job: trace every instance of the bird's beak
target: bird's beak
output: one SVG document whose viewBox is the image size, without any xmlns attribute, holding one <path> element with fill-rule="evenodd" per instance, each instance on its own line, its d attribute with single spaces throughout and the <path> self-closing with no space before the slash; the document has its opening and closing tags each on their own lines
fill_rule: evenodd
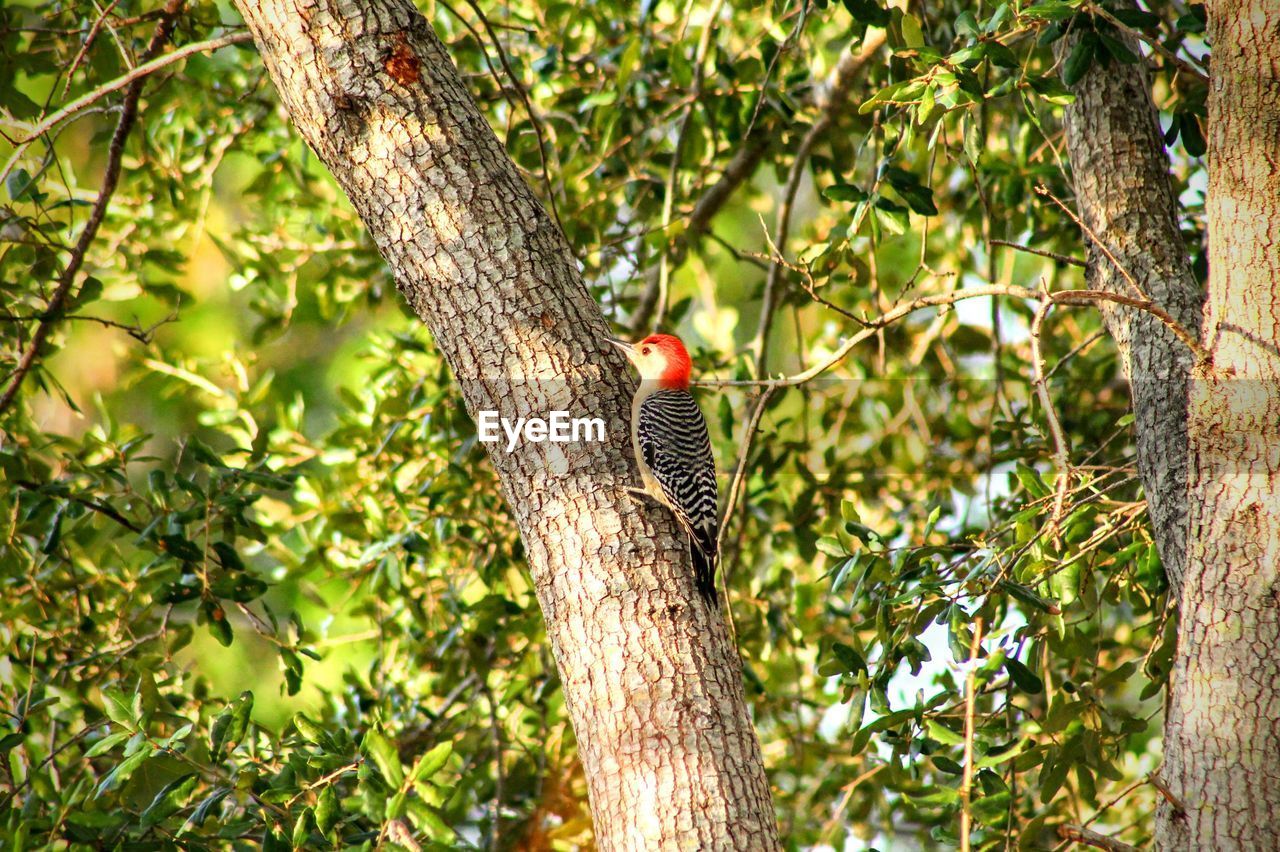
<svg viewBox="0 0 1280 852">
<path fill-rule="evenodd" d="M 629 356 L 633 351 L 633 345 L 629 342 L 618 338 L 606 337 L 607 342 L 617 347 Z"/>
</svg>

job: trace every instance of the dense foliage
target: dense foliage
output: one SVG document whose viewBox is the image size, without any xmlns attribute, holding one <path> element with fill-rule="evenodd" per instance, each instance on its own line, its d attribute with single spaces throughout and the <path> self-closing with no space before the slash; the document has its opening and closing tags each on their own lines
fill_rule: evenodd
<svg viewBox="0 0 1280 852">
<path fill-rule="evenodd" d="M 1150 835 L 1162 700 L 1173 626 L 1135 475 L 1122 367 L 1093 307 L 1040 308 L 1036 292 L 1084 286 L 1060 123 L 1070 85 L 1099 63 L 1149 63 L 1193 256 L 1201 253 L 1203 8 L 1175 1 L 1143 11 L 1064 1 L 880 4 L 877 0 L 677 3 L 441 2 L 421 3 L 516 161 L 559 218 L 606 313 L 625 329 L 638 310 L 695 343 L 703 376 L 742 381 L 819 365 L 857 332 L 867 337 L 819 378 L 765 399 L 755 440 L 745 431 L 759 400 L 746 387 L 707 387 L 702 396 L 726 476 L 748 454 L 725 561 L 734 623 L 784 834 L 796 848 L 956 844 L 966 811 L 976 848 L 1048 848 L 1066 823 L 1141 842 Z M 24 0 L 1 7 L 0 371 L 7 389 L 41 324 L 50 336 L 0 420 L 0 714 L 0 834 L 7 849 L 221 844 L 572 848 L 591 844 L 584 783 L 518 538 L 469 420 L 431 341 L 401 303 L 375 250 L 338 188 L 293 133 L 251 46 L 242 42 L 171 63 L 140 79 L 137 122 L 123 141 L 119 180 L 77 273 L 76 246 L 112 169 L 111 134 L 129 112 L 130 87 L 118 87 L 47 128 L 43 118 L 134 69 L 169 12 L 149 0 L 86 4 Z M 232 6 L 195 0 L 177 8 L 167 50 L 243 31 Z M 710 219 L 685 228 L 732 163 L 747 176 Z M 827 79 L 862 50 L 870 58 L 833 91 Z M 957 300 L 956 291 L 994 285 L 1017 295 Z M 883 324 L 876 318 L 924 296 L 935 303 Z M 1036 353 L 1052 410 L 1037 395 Z"/>
</svg>

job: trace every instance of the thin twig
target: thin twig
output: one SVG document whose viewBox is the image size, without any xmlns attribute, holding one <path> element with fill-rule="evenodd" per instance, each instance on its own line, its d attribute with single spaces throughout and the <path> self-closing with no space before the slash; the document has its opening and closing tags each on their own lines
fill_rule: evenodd
<svg viewBox="0 0 1280 852">
<path fill-rule="evenodd" d="M 1075 346 L 1058 360 L 1053 367 L 1049 369 L 1045 375 L 1046 382 L 1065 364 L 1083 352 L 1099 340 L 1108 335 L 1105 329 L 1100 329 Z"/>
<path fill-rule="evenodd" d="M 145 328 L 136 323 L 132 325 L 97 316 L 74 314 L 65 314 L 60 318 L 66 321 L 80 321 L 91 322 L 109 328 L 113 328 L 124 332 L 141 343 L 147 344 L 153 340 L 156 331 L 164 325 L 174 322 L 179 318 L 176 311 L 166 317 Z M 5 323 L 38 322 L 51 318 L 47 311 L 40 314 L 25 316 L 14 316 L 0 317 L 0 322 Z"/>
<path fill-rule="evenodd" d="M 45 134 L 98 100 L 107 95 L 125 88 L 159 70 L 195 54 L 214 51 L 223 47 L 252 41 L 250 32 L 243 31 L 200 42 L 188 44 L 162 56 L 157 56 L 139 65 L 129 73 L 123 75 L 84 95 L 50 115 L 34 126 L 26 138 L 16 143 L 15 149 L 0 174 L 0 183 L 6 178 L 27 147 Z"/>
<path fill-rule="evenodd" d="M 717 531 L 717 550 L 723 552 L 722 544 L 727 526 L 732 518 L 745 485 L 746 471 L 753 441 L 763 414 L 774 392 L 773 388 L 764 388 L 749 419 L 739 445 L 737 463 L 726 498 L 726 504 Z M 727 565 L 722 565 L 720 575 L 724 604 L 728 611 L 728 620 L 735 647 L 737 640 L 737 633 L 729 593 L 729 569 Z"/>
<path fill-rule="evenodd" d="M 820 830 L 819 837 L 825 839 L 829 837 L 830 833 L 835 827 L 856 790 L 866 781 L 891 764 L 879 764 L 861 774 L 843 788 L 844 794 L 834 810 L 832 816 L 825 822 Z"/>
<path fill-rule="evenodd" d="M 1052 402 L 1045 373 L 1040 341 L 1040 335 L 1044 320 L 1055 303 L 1047 298 L 1037 308 L 1030 327 L 1029 340 L 1031 355 L 1033 378 L 1037 394 L 1044 410 L 1055 449 L 1054 459 L 1058 472 L 1054 501 L 1049 520 L 1049 535 L 1055 547 L 1060 548 L 1061 544 L 1059 532 L 1071 475 L 1069 448 L 1065 434 Z"/>
<path fill-rule="evenodd" d="M 1082 268 L 1087 268 L 1087 263 L 1080 259 L 1054 252 L 1000 239 L 989 239 L 991 245 L 1007 247 L 1019 251 L 1055 260 L 1057 262 Z"/>
<path fill-rule="evenodd" d="M 1087 8 L 1093 13 L 1107 21 L 1118 29 L 1141 41 L 1147 45 L 1155 52 L 1178 67 L 1201 81 L 1206 83 L 1210 82 L 1210 77 L 1204 71 L 1170 51 L 1159 40 L 1148 35 L 1123 23 L 1105 8 L 1095 3 L 1090 3 Z"/>
<path fill-rule="evenodd" d="M 898 305 L 875 319 L 861 320 L 865 327 L 845 340 L 827 359 L 791 376 L 769 379 L 743 380 L 707 380 L 694 383 L 701 386 L 743 386 L 784 388 L 802 385 L 821 375 L 843 360 L 860 343 L 873 336 L 881 329 L 918 310 L 946 305 L 974 298 L 1004 296 L 1032 301 L 1049 300 L 1055 304 L 1080 305 L 1101 301 L 1119 303 L 1147 311 L 1171 327 L 1177 327 L 1177 322 L 1167 312 L 1152 303 L 1149 299 L 1132 297 L 1100 290 L 1071 290 L 1046 293 L 1014 285 L 987 285 L 978 287 L 964 288 L 947 294 L 921 297 Z"/>
<path fill-rule="evenodd" d="M 790 231 L 795 199 L 807 169 L 809 159 L 816 144 L 839 116 L 839 110 L 832 108 L 834 104 L 846 103 L 855 72 L 879 49 L 885 38 L 884 33 L 875 33 L 865 42 L 855 61 L 838 65 L 824 109 L 797 146 L 776 220 L 774 241 L 777 247 L 765 283 L 757 329 L 752 345 L 755 351 L 755 375 L 760 378 L 766 375 L 768 364 L 768 339 L 778 298 L 778 288 L 785 262 L 785 251 Z"/>
<path fill-rule="evenodd" d="M 1172 807 L 1177 815 L 1182 815 L 1186 813 L 1186 808 L 1184 804 L 1154 772 L 1149 777 L 1150 782 Z"/>
<path fill-rule="evenodd" d="M 1093 815 L 1083 823 L 1082 828 L 1086 828 L 1101 817 L 1104 813 L 1127 797 L 1133 792 L 1141 787 L 1150 783 L 1150 775 L 1133 781 L 1105 803 L 1099 806 Z"/>
<path fill-rule="evenodd" d="M 780 261 L 789 237 L 793 207 L 800 183 L 807 172 L 808 159 L 816 142 L 833 122 L 829 112 L 812 125 L 797 147 L 776 219 L 774 241 L 778 247 L 766 278 L 757 328 L 752 344 L 754 351 L 755 376 L 764 377 L 768 364 L 768 340 L 777 300 L 778 283 L 784 266 Z"/>
<path fill-rule="evenodd" d="M 482 684 L 488 706 L 490 723 L 495 755 L 495 767 L 493 813 L 489 836 L 489 849 L 499 849 L 502 837 L 501 824 L 501 811 L 504 794 L 505 778 L 503 763 L 503 754 L 505 750 L 505 740 L 496 709 L 496 701 L 487 680 Z"/>
<path fill-rule="evenodd" d="M 686 107 L 679 129 L 666 182 L 662 208 L 661 227 L 664 233 L 670 228 L 683 150 L 693 117 L 703 95 L 706 59 L 715 33 L 717 22 L 725 0 L 715 0 L 696 47 L 694 61 L 694 76 L 691 99 Z M 659 262 L 658 290 L 655 321 L 657 326 L 661 326 L 665 319 L 668 300 L 671 252 L 669 246 L 662 250 Z"/>
<path fill-rule="evenodd" d="M 9 385 L 0 399 L 0 414 L 7 410 L 14 400 L 25 377 L 31 370 L 68 297 L 89 249 L 105 216 L 108 205 L 118 183 L 121 172 L 125 143 L 137 119 L 138 105 L 147 75 L 137 73 L 154 64 L 155 58 L 169 38 L 174 28 L 178 11 L 184 0 L 168 0 L 165 10 L 143 55 L 144 62 L 132 73 L 125 95 L 121 114 L 110 141 L 102 185 L 86 223 L 48 303 L 45 318 L 41 320 L 11 377 Z M 15 158 L 23 146 L 19 146 Z"/>
<path fill-rule="evenodd" d="M 65 500 L 76 503 L 108 518 L 135 533 L 141 533 L 142 528 L 135 524 L 111 506 L 73 494 L 64 495 Z M 24 480 L 16 480 L 15 484 L 29 491 L 39 491 L 43 488 L 40 483 Z"/>
<path fill-rule="evenodd" d="M 498 54 L 499 59 L 513 87 L 521 98 L 534 129 L 539 152 L 543 179 L 547 195 L 547 200 L 562 236 L 568 245 L 568 237 L 560 217 L 553 187 L 548 168 L 548 159 L 544 137 L 545 133 L 543 124 L 532 103 L 522 81 L 518 78 L 509 62 L 504 49 L 486 15 L 474 0 L 466 0 L 467 4 L 475 13 L 491 39 Z"/>
<path fill-rule="evenodd" d="M 718 546 L 723 539 L 728 522 L 736 508 L 739 493 L 744 480 L 752 442 L 763 413 L 776 389 L 772 387 L 764 387 L 749 420 L 739 446 L 738 461 L 727 495 L 726 505 L 719 528 Z"/>
<path fill-rule="evenodd" d="M 1074 825 L 1062 825 L 1058 827 L 1058 835 L 1065 840 L 1083 844 L 1088 846 L 1113 852 L 1138 852 L 1138 847 L 1132 845 L 1098 833 L 1083 827 Z"/>
<path fill-rule="evenodd" d="M 960 793 L 961 801 L 960 844 L 961 852 L 970 852 L 971 809 L 971 791 L 973 776 L 973 755 L 975 732 L 974 724 L 977 693 L 976 684 L 976 677 L 983 630 L 983 620 L 979 616 L 974 623 L 974 630 L 970 645 L 969 668 L 966 678 L 966 688 L 963 773 Z"/>
<path fill-rule="evenodd" d="M 71 63 L 67 72 L 63 90 L 63 98 L 67 94 L 77 71 L 87 52 L 91 47 L 107 17 L 121 1 L 119 0 L 113 0 L 103 9 L 95 20 Z"/>
<path fill-rule="evenodd" d="M 761 135 L 750 135 L 731 159 L 718 181 L 702 193 L 687 219 L 685 228 L 669 247 L 669 263 L 672 271 L 680 266 L 690 249 L 707 230 L 710 223 L 742 184 L 753 175 L 769 148 L 770 140 Z M 830 76 L 826 85 L 816 92 L 814 105 L 822 115 L 839 116 L 847 106 L 852 87 L 862 69 L 874 58 L 885 42 L 885 34 L 877 31 L 871 34 L 856 52 L 848 52 L 843 56 Z M 646 285 L 630 321 L 631 329 L 636 334 L 648 331 L 657 305 L 659 286 L 659 267 L 653 266 L 646 278 Z"/>
<path fill-rule="evenodd" d="M 1198 362 L 1208 362 L 1209 354 L 1195 336 L 1148 296 L 1125 266 L 1121 263 L 1110 249 L 1080 217 L 1058 198 L 1045 185 L 1037 185 L 1036 190 L 1037 194 L 1047 197 L 1052 201 L 1078 226 L 1110 261 L 1125 279 L 1137 295 L 1141 304 L 1122 303 L 1141 308 L 1159 318 L 1194 354 Z"/>
</svg>

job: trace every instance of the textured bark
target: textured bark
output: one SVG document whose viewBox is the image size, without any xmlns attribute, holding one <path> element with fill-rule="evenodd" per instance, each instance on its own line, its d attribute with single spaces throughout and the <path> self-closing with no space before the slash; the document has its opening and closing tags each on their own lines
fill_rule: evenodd
<svg viewBox="0 0 1280 852">
<path fill-rule="evenodd" d="M 430 328 L 454 373 L 469 412 L 492 409 L 509 418 L 566 409 L 574 416 L 604 416 L 610 426 L 605 443 L 523 443 L 509 455 L 499 448 L 490 455 L 520 528 L 588 781 L 597 842 L 601 849 L 770 849 L 778 847 L 776 823 L 759 747 L 743 697 L 739 661 L 722 622 L 696 599 L 685 545 L 668 512 L 624 496 L 620 486 L 638 481 L 628 447 L 627 413 L 633 384 L 621 356 L 603 344 L 606 322 L 585 287 L 563 237 L 525 184 L 467 92 L 442 45 L 409 0 L 236 0 L 295 126 L 338 180 L 376 241 L 406 299 Z"/>
<path fill-rule="evenodd" d="M 1169 176 L 1169 166 L 1145 67 L 1112 61 L 1106 69 L 1097 63 L 1074 88 L 1077 100 L 1065 110 L 1065 130 L 1079 215 L 1096 240 L 1086 237 L 1088 256 L 1087 278 L 1090 288 L 1136 296 L 1126 271 L 1143 294 L 1165 308 L 1179 324 L 1195 333 L 1200 324 L 1202 294 L 1190 267 L 1176 216 L 1177 204 Z M 1138 464 L 1157 545 L 1170 583 L 1176 589 L 1181 586 L 1186 556 L 1187 502 L 1187 404 L 1192 355 L 1168 327 L 1150 313 L 1128 307 L 1103 303 L 1103 319 L 1121 354 L 1131 386 Z M 1070 51 L 1075 39 L 1063 39 L 1060 56 Z M 1138 46 L 1130 40 L 1129 47 L 1138 54 Z"/>
<path fill-rule="evenodd" d="M 1211 360 L 1196 369 L 1189 406 L 1190 472 L 1190 517 L 1187 570 L 1182 592 L 1178 647 L 1168 708 L 1162 778 L 1186 808 L 1182 815 L 1166 802 L 1158 814 L 1157 840 L 1162 849 L 1280 850 L 1280 348 L 1280 65 L 1280 6 L 1273 0 L 1210 3 L 1213 78 L 1209 98 L 1209 183 L 1206 208 L 1210 237 L 1210 278 L 1202 338 Z"/>
</svg>

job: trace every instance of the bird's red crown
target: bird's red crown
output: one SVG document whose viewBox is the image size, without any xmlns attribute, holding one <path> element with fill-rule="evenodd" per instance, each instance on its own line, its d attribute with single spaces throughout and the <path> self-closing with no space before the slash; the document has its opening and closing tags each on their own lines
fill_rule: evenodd
<svg viewBox="0 0 1280 852">
<path fill-rule="evenodd" d="M 690 357 L 685 346 L 678 337 L 667 334 L 652 334 L 635 344 L 635 348 L 642 358 L 660 354 L 665 364 L 658 378 L 659 387 L 669 389 L 687 389 L 690 383 L 692 366 Z"/>
</svg>

